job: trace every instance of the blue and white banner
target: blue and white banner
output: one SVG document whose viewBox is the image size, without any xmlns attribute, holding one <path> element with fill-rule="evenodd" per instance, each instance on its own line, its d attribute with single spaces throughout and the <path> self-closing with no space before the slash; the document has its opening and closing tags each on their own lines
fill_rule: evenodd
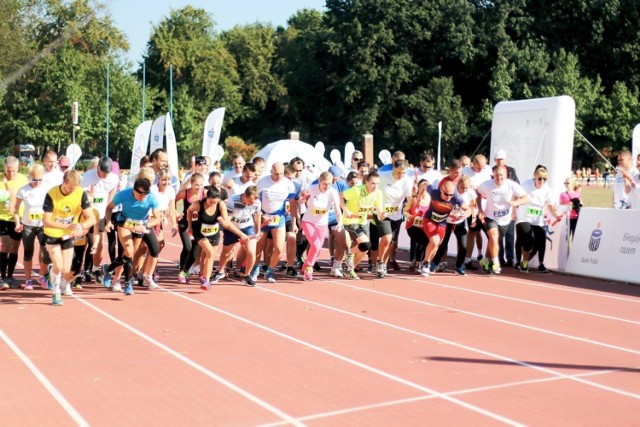
<svg viewBox="0 0 640 427">
<path fill-rule="evenodd" d="M 168 159 L 170 173 L 175 177 L 178 177 L 179 167 L 178 162 L 177 143 L 174 131 L 172 125 L 171 115 L 167 112 L 165 122 L 165 132 L 167 144 L 167 148 L 166 148 Z"/>
<path fill-rule="evenodd" d="M 150 153 L 153 153 L 156 149 L 163 148 L 164 144 L 165 120 L 167 116 L 163 115 L 154 120 L 151 129 Z"/>
<path fill-rule="evenodd" d="M 215 148 L 219 145 L 220 135 L 225 113 L 225 108 L 218 108 L 210 113 L 205 121 L 204 130 L 202 150 L 202 155 L 207 156 L 213 161 L 219 151 Z"/>
<path fill-rule="evenodd" d="M 132 152 L 132 157 L 130 169 L 130 176 L 136 176 L 140 169 L 140 161 L 147 153 L 152 124 L 152 120 L 147 120 L 139 125 L 136 129 L 135 134 Z"/>
</svg>

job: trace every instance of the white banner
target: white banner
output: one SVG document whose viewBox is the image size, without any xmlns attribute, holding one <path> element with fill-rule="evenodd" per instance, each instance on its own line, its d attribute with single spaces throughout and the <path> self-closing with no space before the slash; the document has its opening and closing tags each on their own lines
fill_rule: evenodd
<svg viewBox="0 0 640 427">
<path fill-rule="evenodd" d="M 218 108 L 210 113 L 205 121 L 202 151 L 202 155 L 210 157 L 213 162 L 213 158 L 216 153 L 216 148 L 219 144 L 220 136 L 225 113 L 225 108 Z"/>
<path fill-rule="evenodd" d="M 566 271 L 575 274 L 625 282 L 640 283 L 640 277 L 636 268 L 640 263 L 640 226 L 638 222 L 638 215 L 637 211 L 600 208 L 582 208 L 575 233 L 567 265 Z"/>
<path fill-rule="evenodd" d="M 177 144 L 175 134 L 172 125 L 170 114 L 167 113 L 165 123 L 165 132 L 167 144 L 167 151 L 169 167 L 171 174 L 175 177 L 179 177 L 178 173 L 179 171 L 178 161 Z"/>
<path fill-rule="evenodd" d="M 70 160 L 70 165 L 71 169 L 74 169 L 75 165 L 82 155 L 82 151 L 80 146 L 77 144 L 71 144 L 67 147 L 66 151 L 66 155 Z"/>
<path fill-rule="evenodd" d="M 163 143 L 163 139 L 165 128 L 165 122 L 166 116 L 163 115 L 158 117 L 153 123 L 151 129 L 151 137 L 150 154 L 154 151 L 159 148 L 163 148 L 164 144 Z"/>
<path fill-rule="evenodd" d="M 147 154 L 147 150 L 149 146 L 149 140 L 152 124 L 152 120 L 147 120 L 139 125 L 136 129 L 132 151 L 132 157 L 130 169 L 130 176 L 133 177 L 139 172 L 141 159 Z"/>
</svg>

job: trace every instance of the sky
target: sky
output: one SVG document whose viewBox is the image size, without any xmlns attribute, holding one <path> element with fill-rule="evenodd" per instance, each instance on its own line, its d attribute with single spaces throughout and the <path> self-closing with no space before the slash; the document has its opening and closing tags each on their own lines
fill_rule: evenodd
<svg viewBox="0 0 640 427">
<path fill-rule="evenodd" d="M 231 29 L 234 25 L 243 25 L 258 22 L 286 26 L 287 20 L 299 10 L 305 8 L 309 9 L 324 10 L 325 0 L 221 0 L 110 0 L 106 4 L 117 26 L 128 38 L 130 46 L 128 57 L 135 64 L 141 60 L 146 44 L 150 37 L 152 25 L 157 25 L 168 16 L 172 10 L 178 10 L 188 5 L 203 9 L 211 14 L 216 24 L 215 32 Z"/>
</svg>

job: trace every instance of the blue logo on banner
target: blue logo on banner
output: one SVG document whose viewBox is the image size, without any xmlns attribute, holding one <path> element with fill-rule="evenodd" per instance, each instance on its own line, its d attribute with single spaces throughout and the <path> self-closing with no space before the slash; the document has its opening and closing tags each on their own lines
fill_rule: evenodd
<svg viewBox="0 0 640 427">
<path fill-rule="evenodd" d="M 596 252 L 598 249 L 600 245 L 601 239 L 603 232 L 598 228 L 596 228 L 596 229 L 592 231 L 589 242 L 589 250 L 592 252 Z M 599 228 L 600 224 L 598 224 Z"/>
<path fill-rule="evenodd" d="M 158 142 L 159 140 L 159 135 L 155 135 L 154 138 L 154 142 Z"/>
<path fill-rule="evenodd" d="M 208 136 L 208 137 L 212 139 L 213 138 L 215 133 L 213 129 L 211 129 L 210 131 L 209 129 Z"/>
</svg>

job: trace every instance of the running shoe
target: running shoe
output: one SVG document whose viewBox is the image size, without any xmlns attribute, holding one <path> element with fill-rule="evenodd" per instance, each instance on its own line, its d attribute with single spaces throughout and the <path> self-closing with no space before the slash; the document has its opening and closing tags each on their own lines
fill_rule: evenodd
<svg viewBox="0 0 640 427">
<path fill-rule="evenodd" d="M 354 270 L 355 266 L 354 262 L 355 256 L 355 254 L 351 253 L 347 255 L 346 259 L 346 263 L 348 270 Z"/>
<path fill-rule="evenodd" d="M 520 271 L 524 273 L 528 273 L 530 271 L 528 263 L 528 261 L 522 261 L 520 264 Z"/>
<path fill-rule="evenodd" d="M 127 295 L 133 295 L 134 293 L 133 285 L 133 281 L 131 278 L 129 281 L 128 280 L 124 289 L 124 294 Z"/>
<path fill-rule="evenodd" d="M 278 268 L 278 271 L 288 271 L 290 267 L 289 266 L 287 261 L 283 261 L 285 262 Z"/>
<path fill-rule="evenodd" d="M 431 271 L 427 263 L 423 262 L 420 264 L 420 268 L 419 270 L 420 274 L 424 277 L 429 277 Z"/>
<path fill-rule="evenodd" d="M 101 285 L 103 284 L 103 281 L 102 268 L 98 268 L 93 270 L 92 275 L 95 283 Z"/>
<path fill-rule="evenodd" d="M 82 277 L 85 282 L 91 282 L 92 278 L 92 275 L 90 271 L 87 270 L 82 273 Z"/>
<path fill-rule="evenodd" d="M 53 294 L 52 303 L 52 305 L 56 306 L 60 306 L 63 305 L 63 300 L 62 302 L 61 294 L 58 292 Z"/>
<path fill-rule="evenodd" d="M 246 285 L 252 287 L 253 287 L 256 285 L 256 281 L 254 280 L 253 279 L 251 275 L 247 275 L 243 280 Z"/>
<path fill-rule="evenodd" d="M 67 296 L 73 296 L 73 292 L 71 287 L 71 283 L 67 282 L 66 282 L 64 290 L 64 295 Z"/>
<path fill-rule="evenodd" d="M 375 273 L 374 272 L 374 268 L 372 263 L 368 263 L 367 267 L 365 267 L 364 272 L 371 274 Z"/>
<path fill-rule="evenodd" d="M 301 279 L 304 277 L 292 267 L 288 267 L 286 270 L 286 276 L 297 279 Z"/>
<path fill-rule="evenodd" d="M 82 277 L 78 276 L 74 279 L 73 285 L 74 289 L 78 290 L 82 290 Z"/>
<path fill-rule="evenodd" d="M 218 282 L 226 277 L 226 274 L 223 272 L 216 272 L 213 276 L 209 282 L 210 286 L 211 285 L 218 283 Z"/>
<path fill-rule="evenodd" d="M 10 288 L 9 284 L 8 284 L 4 280 L 0 281 L 0 290 L 8 290 Z"/>
<path fill-rule="evenodd" d="M 499 263 L 493 263 L 491 269 L 490 274 L 501 274 L 501 267 Z"/>
<path fill-rule="evenodd" d="M 313 280 L 313 271 L 314 271 L 313 267 L 309 267 L 311 266 L 304 268 L 304 272 L 303 279 L 305 281 L 309 281 Z"/>
<path fill-rule="evenodd" d="M 40 276 L 38 279 L 38 281 L 41 287 L 46 290 L 47 288 L 48 290 L 47 284 L 47 280 L 44 276 Z"/>
<path fill-rule="evenodd" d="M 112 291 L 116 292 L 120 292 L 122 291 L 122 287 L 120 282 L 119 280 L 115 282 L 111 288 L 112 288 Z"/>
<path fill-rule="evenodd" d="M 24 290 L 33 290 L 33 284 L 32 280 L 26 280 L 23 287 Z"/>
<path fill-rule="evenodd" d="M 53 268 L 53 264 L 48 264 L 47 268 L 46 279 L 47 289 L 52 291 L 53 287 L 52 272 Z"/>
<path fill-rule="evenodd" d="M 387 268 L 391 268 L 394 271 L 400 271 L 401 269 L 399 265 L 396 260 L 390 260 L 387 265 Z"/>
<path fill-rule="evenodd" d="M 112 277 L 108 270 L 109 266 L 106 264 L 101 265 L 103 281 L 103 286 L 107 288 L 111 287 L 112 281 Z"/>
<path fill-rule="evenodd" d="M 357 280 L 361 279 L 359 277 L 354 270 L 355 269 L 351 269 L 350 271 L 349 269 L 348 275 L 349 279 L 353 280 Z"/>
<path fill-rule="evenodd" d="M 259 266 L 254 266 L 251 272 L 247 277 L 250 277 L 251 279 L 254 283 L 258 281 L 257 280 L 259 276 L 260 270 Z"/>
<path fill-rule="evenodd" d="M 541 264 L 538 267 L 538 272 L 543 273 L 550 273 L 550 270 L 549 270 L 545 267 L 543 263 L 539 263 Z"/>
<path fill-rule="evenodd" d="M 12 289 L 17 289 L 21 287 L 18 280 L 17 280 L 13 277 L 8 277 L 6 280 L 6 281 Z"/>
<path fill-rule="evenodd" d="M 482 268 L 482 269 L 485 273 L 489 273 L 489 260 L 485 258 L 482 258 L 479 262 Z"/>
<path fill-rule="evenodd" d="M 333 267 L 331 271 L 330 275 L 339 278 L 343 278 L 344 276 L 344 275 L 341 268 L 339 266 L 337 267 Z"/>
<path fill-rule="evenodd" d="M 466 270 L 464 265 L 455 268 L 455 272 L 459 275 L 463 275 L 462 276 L 466 275 Z"/>
<path fill-rule="evenodd" d="M 443 261 L 438 264 L 435 271 L 438 272 L 446 272 L 446 271 L 448 267 L 448 263 L 445 261 Z"/>
<path fill-rule="evenodd" d="M 189 270 L 189 275 L 194 275 L 196 276 L 200 274 L 201 268 L 199 264 L 197 265 L 192 265 Z"/>
<path fill-rule="evenodd" d="M 201 277 L 200 280 L 200 288 L 203 290 L 207 291 L 211 289 L 211 284 L 210 286 L 209 281 L 207 278 Z"/>
<path fill-rule="evenodd" d="M 143 278 L 144 286 L 146 286 L 150 289 L 155 289 L 159 288 L 159 286 L 153 278 L 152 276 L 144 275 Z"/>
<path fill-rule="evenodd" d="M 376 267 L 375 272 L 377 277 L 379 278 L 383 278 L 385 277 L 384 264 L 383 262 L 379 261 L 376 263 Z"/>
<path fill-rule="evenodd" d="M 186 273 L 182 271 L 181 270 L 178 276 L 178 282 L 182 284 L 187 284 L 189 281 L 189 275 Z"/>
<path fill-rule="evenodd" d="M 305 258 L 303 257 L 297 257 L 296 266 L 298 268 L 302 268 L 302 267 L 304 264 Z"/>
<path fill-rule="evenodd" d="M 276 283 L 276 280 L 274 276 L 273 270 L 269 267 L 266 272 L 265 275 L 265 277 L 268 283 Z"/>
<path fill-rule="evenodd" d="M 318 262 L 315 262 L 312 268 L 313 268 L 313 271 L 318 272 L 322 271 L 322 267 L 320 266 Z"/>
<path fill-rule="evenodd" d="M 475 266 L 472 261 L 470 261 L 465 264 L 466 271 L 467 270 L 469 270 L 473 271 L 478 270 L 478 267 Z"/>
</svg>

